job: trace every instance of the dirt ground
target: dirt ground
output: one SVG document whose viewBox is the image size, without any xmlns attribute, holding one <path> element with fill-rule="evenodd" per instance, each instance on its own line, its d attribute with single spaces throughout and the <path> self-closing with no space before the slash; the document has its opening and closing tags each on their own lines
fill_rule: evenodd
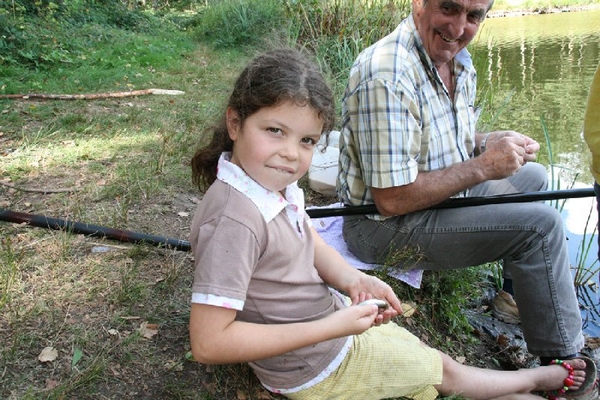
<svg viewBox="0 0 600 400">
<path fill-rule="evenodd" d="M 205 366 L 190 360 L 187 326 L 191 281 L 193 269 L 191 253 L 146 244 L 136 245 L 109 238 L 68 234 L 58 231 L 9 222 L 4 219 L 0 223 L 0 235 L 5 287 L 0 287 L 0 341 L 2 345 L 0 365 L 0 398 L 13 399 L 63 398 L 70 399 L 280 399 L 262 388 L 247 365 Z M 120 203 L 114 197 L 89 194 L 102 189 L 104 178 L 75 171 L 55 171 L 50 174 L 34 174 L 24 183 L 16 184 L 5 178 L 0 185 L 0 209 L 69 220 L 74 212 L 74 205 L 79 205 L 78 215 L 97 215 L 100 226 L 111 227 L 110 218 L 103 217 L 103 209 L 109 217 Z M 470 365 L 500 369 L 512 369 L 532 366 L 536 360 L 523 350 L 522 335 L 518 327 L 504 325 L 489 316 L 487 304 L 494 292 L 489 292 L 466 311 L 475 328 L 469 340 L 458 340 L 433 321 L 424 322 L 424 316 L 419 313 L 397 321 L 426 342 L 430 342 L 432 328 L 445 338 L 444 350 L 460 361 Z M 187 240 L 192 217 L 202 195 L 195 189 L 175 183 L 152 197 L 139 197 L 127 210 L 126 225 L 130 231 Z M 1 156 L 9 155 L 20 140 L 17 132 L 5 132 L 0 137 Z M 336 200 L 307 190 L 307 205 L 331 204 Z M 40 358 L 45 348 L 55 349 L 57 353 L 48 359 Z M 77 180 L 80 190 L 72 190 L 74 174 L 80 174 Z M 598 345 L 591 339 L 586 349 L 593 353 Z M 12 265 L 14 276 L 5 277 Z"/>
<path fill-rule="evenodd" d="M 59 276 L 53 276 L 51 265 L 39 268 L 45 273 L 37 275 L 28 261 L 23 261 L 21 285 L 30 285 L 31 295 L 48 303 L 42 308 L 31 296 L 15 299 L 7 306 L 9 313 L 0 319 L 0 341 L 13 349 L 11 356 L 5 347 L 0 375 L 0 398 L 16 399 L 27 398 L 28 391 L 35 398 L 62 398 L 57 393 L 65 392 L 65 398 L 125 399 L 169 399 L 174 398 L 197 399 L 258 399 L 283 398 L 265 392 L 247 366 L 206 366 L 190 361 L 187 331 L 188 306 L 192 271 L 192 260 L 190 252 L 169 250 L 149 245 L 137 246 L 111 239 L 71 234 L 68 258 L 74 259 L 72 268 L 64 267 Z M 201 195 L 193 190 L 139 204 L 129 214 L 130 225 L 140 227 L 155 227 L 160 218 L 160 230 L 154 228 L 154 235 L 187 240 L 190 222 Z M 67 211 L 57 207 L 59 194 L 31 191 L 35 188 L 63 188 L 69 186 L 59 178 L 28 182 L 27 188 L 12 188 L 5 184 L 0 186 L 0 208 L 63 219 Z M 64 256 L 55 241 L 62 241 L 56 231 L 1 221 L 0 227 L 4 240 L 10 236 L 13 248 L 28 249 L 27 257 L 39 258 L 37 264 L 53 264 L 47 258 L 59 259 Z M 515 368 L 509 341 L 502 345 L 481 330 L 476 330 L 470 345 L 448 343 L 455 356 L 465 363 L 493 368 Z M 123 271 L 132 271 L 130 278 L 157 295 L 143 298 L 144 304 L 130 304 L 139 298 L 116 299 L 111 287 L 124 285 Z M 88 268 L 92 265 L 111 265 L 104 274 L 109 284 L 99 284 L 100 277 L 91 277 L 82 272 L 76 278 L 72 269 Z M 430 333 L 420 328 L 419 314 L 399 322 L 426 341 Z M 48 345 L 59 350 L 58 358 L 50 362 L 39 362 L 38 355 Z M 156 324 L 158 333 L 148 338 L 140 338 L 140 324 L 146 321 Z M 79 369 L 72 367 L 73 357 L 72 350 L 76 346 L 85 350 Z M 65 276 L 74 281 L 78 279 L 88 288 L 70 289 L 59 280 Z M 320 205 L 332 200 L 313 192 L 308 195 L 309 203 Z M 84 290 L 97 292 L 91 299 Z M 132 262 L 138 265 L 134 272 L 130 268 Z M 26 311 L 35 310 L 35 318 Z M 52 297 L 53 292 L 66 294 Z"/>
<path fill-rule="evenodd" d="M 61 306 L 51 311 L 57 319 L 86 331 L 95 327 L 104 331 L 102 335 L 86 335 L 104 341 L 102 345 L 88 347 L 87 362 L 93 362 L 94 355 L 100 365 L 86 368 L 99 368 L 98 376 L 89 383 L 84 379 L 88 374 L 75 378 L 69 364 L 72 360 L 67 351 L 78 341 L 60 330 L 37 326 L 24 327 L 0 318 L 0 341 L 9 345 L 13 342 L 14 350 L 21 353 L 16 362 L 5 364 L 0 378 L 5 383 L 20 376 L 27 376 L 39 390 L 36 396 L 51 392 L 52 387 L 67 383 L 69 387 L 65 398 L 134 399 L 208 398 L 221 399 L 265 399 L 282 398 L 270 394 L 262 388 L 248 367 L 241 365 L 212 367 L 198 364 L 189 360 L 187 329 L 188 301 L 192 266 L 191 253 L 145 246 L 141 251 L 147 253 L 137 271 L 136 278 L 160 291 L 159 285 L 170 279 L 164 265 L 168 261 L 177 268 L 171 290 L 167 297 L 159 295 L 156 301 L 167 302 L 164 310 L 158 311 L 159 304 L 130 307 L 109 301 L 111 295 L 97 296 L 96 302 L 82 301 L 79 307 L 73 302 L 62 302 Z M 474 340 L 457 344 L 448 343 L 451 354 L 464 363 L 490 368 L 512 369 L 531 366 L 534 360 L 523 350 L 519 329 L 496 321 L 486 315 L 486 298 L 465 313 L 472 313 L 475 329 L 473 333 Z M 190 222 L 200 197 L 197 193 L 191 191 L 139 205 L 130 216 L 137 226 L 153 226 L 160 215 L 160 230 L 165 237 L 187 239 Z M 93 258 L 111 258 L 115 268 L 124 269 L 132 257 L 130 251 L 133 246 L 122 242 L 79 235 L 71 245 L 88 263 Z M 17 210 L 44 212 L 44 204 L 52 194 L 28 192 L 3 186 L 0 190 L 0 204 L 4 207 L 17 204 Z M 42 345 L 27 348 L 22 339 L 12 335 L 36 335 L 47 339 L 53 335 L 52 346 L 64 350 L 60 362 L 42 363 L 36 359 Z M 37 230 L 34 236 L 43 238 L 53 234 L 49 230 L 15 225 L 2 225 L 2 234 L 22 237 L 31 244 L 32 230 Z M 148 314 L 154 315 L 159 333 L 148 339 L 134 340 L 134 334 Z M 410 318 L 399 321 L 426 342 L 430 333 L 421 329 L 419 313 Z M 26 398 L 27 389 L 11 386 L 10 393 L 0 388 L 0 397 L 13 399 Z M 327 202 L 326 198 L 313 192 L 309 197 L 313 202 Z M 110 333 L 113 326 L 116 318 L 120 320 L 116 333 Z M 63 187 L 59 180 L 51 182 L 54 188 Z M 30 285 L 43 284 L 30 278 Z M 24 318 L 23 323 L 32 323 L 32 319 Z M 48 187 L 48 182 L 39 182 L 40 186 Z"/>
</svg>

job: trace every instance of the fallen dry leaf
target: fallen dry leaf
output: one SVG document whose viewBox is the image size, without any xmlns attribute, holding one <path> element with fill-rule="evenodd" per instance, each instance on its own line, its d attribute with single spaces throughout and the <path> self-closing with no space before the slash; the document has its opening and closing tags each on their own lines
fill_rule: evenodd
<svg viewBox="0 0 600 400">
<path fill-rule="evenodd" d="M 590 337 L 586 338 L 586 345 L 592 349 L 593 350 L 600 348 L 600 338 L 596 337 L 592 338 L 593 337 Z"/>
<path fill-rule="evenodd" d="M 416 304 L 415 304 L 411 302 L 404 302 L 401 304 L 402 310 L 403 312 L 402 317 L 407 318 L 411 317 L 415 312 L 417 308 Z"/>
<path fill-rule="evenodd" d="M 46 379 L 45 384 L 46 382 L 46 389 L 50 390 L 56 388 L 58 385 L 59 384 L 58 381 L 50 379 Z"/>
<path fill-rule="evenodd" d="M 268 400 L 272 399 L 272 398 L 269 392 L 265 390 L 261 390 L 257 393 L 256 394 L 256 398 L 260 400 Z"/>
<path fill-rule="evenodd" d="M 209 393 L 214 395 L 216 392 L 216 383 L 214 382 L 209 382 L 203 381 L 202 384 L 204 387 Z"/>
<path fill-rule="evenodd" d="M 510 341 L 509 337 L 503 334 L 499 334 L 496 340 L 498 344 L 502 347 L 506 347 L 509 343 Z"/>
<path fill-rule="evenodd" d="M 150 339 L 155 336 L 158 332 L 158 325 L 156 324 L 151 324 L 146 321 L 140 325 L 139 331 L 141 336 L 147 339 Z"/>
<path fill-rule="evenodd" d="M 58 356 L 58 351 L 52 347 L 47 347 L 46 348 L 45 347 L 39 355 L 37 359 L 41 362 L 50 362 L 55 360 Z"/>
<path fill-rule="evenodd" d="M 460 357 L 456 357 L 455 359 L 458 363 L 463 364 L 465 363 L 466 359 L 466 357 L 462 356 L 458 356 Z"/>
<path fill-rule="evenodd" d="M 164 364 L 164 368 L 168 370 L 178 371 L 182 371 L 183 369 L 183 363 L 178 360 L 169 360 Z"/>
<path fill-rule="evenodd" d="M 117 377 L 121 375 L 120 371 L 120 365 L 117 364 L 116 366 L 110 366 L 108 367 L 111 372 L 112 372 L 113 376 Z"/>
</svg>

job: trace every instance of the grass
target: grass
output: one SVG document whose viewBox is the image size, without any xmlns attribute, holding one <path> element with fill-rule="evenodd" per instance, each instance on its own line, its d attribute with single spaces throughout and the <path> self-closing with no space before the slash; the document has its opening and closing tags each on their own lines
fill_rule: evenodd
<svg viewBox="0 0 600 400">
<path fill-rule="evenodd" d="M 88 101 L 0 100 L 0 208 L 158 235 L 186 239 L 194 210 L 202 195 L 191 184 L 189 160 L 205 129 L 213 122 L 228 94 L 233 79 L 257 47 L 299 41 L 316 52 L 339 95 L 346 71 L 357 52 L 385 33 L 406 13 L 404 2 L 331 1 L 331 8 L 312 7 L 316 2 L 245 1 L 241 3 L 227 0 L 210 9 L 199 8 L 197 17 L 173 12 L 159 20 L 119 9 L 102 13 L 96 9 L 61 26 L 47 18 L 0 15 L 14 41 L 27 42 L 27 51 L 0 52 L 0 93 L 98 93 L 150 88 L 183 90 L 184 96 L 155 95 Z M 212 367 L 194 363 L 190 358 L 187 328 L 192 270 L 191 254 L 158 247 L 126 244 L 69 233 L 0 222 L 0 343 L 0 398 L 17 399 L 101 398 L 264 399 L 281 397 L 266 393 L 246 365 Z M 488 279 L 477 269 L 425 274 L 422 291 L 411 289 L 377 272 L 392 284 L 401 299 L 415 303 L 418 310 L 414 317 L 398 321 L 430 344 L 479 365 L 485 361 L 472 351 L 480 340 L 473 336 L 462 309 L 480 297 L 480 283 Z M 57 351 L 54 360 L 41 362 L 38 357 L 47 346 Z M 309 190 L 307 204 L 331 201 Z M 268 44 L 259 40 L 250 47 L 239 43 L 268 34 Z M 156 325 L 156 334 L 148 337 L 147 324 Z M 131 29 L 123 29 L 118 21 L 129 21 Z M 289 7 L 279 10 L 273 4 L 285 4 Z M 334 18 L 344 14 L 344 24 Z M 270 29 L 278 25 L 284 32 Z M 211 39 L 209 33 L 221 32 Z"/>
<path fill-rule="evenodd" d="M 95 42 L 78 66 L 41 69 L 10 66 L 0 85 L 5 93 L 93 93 L 153 87 L 184 90 L 185 96 L 156 96 L 88 101 L 0 101 L 1 179 L 19 190 L 0 185 L 0 203 L 3 208 L 153 234 L 187 238 L 190 220 L 200 195 L 191 184 L 188 162 L 203 129 L 210 124 L 246 56 L 237 50 L 213 51 L 195 42 L 182 32 L 167 30 L 158 35 L 103 27 L 105 37 L 112 39 Z M 0 346 L 0 398 L 98 398 L 102 397 L 221 398 L 234 389 L 231 385 L 211 391 L 202 387 L 202 379 L 210 379 L 204 368 L 186 358 L 189 348 L 187 334 L 191 265 L 188 253 L 139 245 L 127 245 L 60 232 L 1 223 L 0 228 L 0 341 L 7 346 Z M 148 340 L 140 334 L 142 322 L 158 323 L 158 336 Z M 37 357 L 46 346 L 59 351 L 55 360 L 41 363 Z M 72 188 L 69 192 L 44 194 L 30 190 Z"/>
</svg>

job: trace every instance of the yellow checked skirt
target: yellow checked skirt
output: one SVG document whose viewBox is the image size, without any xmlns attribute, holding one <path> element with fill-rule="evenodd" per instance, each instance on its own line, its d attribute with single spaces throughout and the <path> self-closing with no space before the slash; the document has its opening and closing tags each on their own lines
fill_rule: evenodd
<svg viewBox="0 0 600 400">
<path fill-rule="evenodd" d="M 338 369 L 323 381 L 314 386 L 295 393 L 286 394 L 290 399 L 299 400 L 334 399 L 355 400 L 369 400 L 405 397 L 421 400 L 431 400 L 436 398 L 438 393 L 432 385 L 442 383 L 442 360 L 438 351 L 422 344 L 418 338 L 405 329 L 392 322 L 376 327 L 372 327 L 360 335 L 355 335 L 353 346 Z"/>
</svg>

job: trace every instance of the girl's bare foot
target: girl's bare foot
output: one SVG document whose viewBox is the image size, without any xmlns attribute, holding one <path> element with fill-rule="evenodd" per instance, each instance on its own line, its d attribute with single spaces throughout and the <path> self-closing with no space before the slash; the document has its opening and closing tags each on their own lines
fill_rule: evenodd
<svg viewBox="0 0 600 400">
<path fill-rule="evenodd" d="M 566 385 L 571 391 L 579 389 L 585 380 L 586 372 L 585 374 L 586 362 L 583 360 L 579 359 L 563 360 L 561 365 L 552 365 L 540 367 L 545 372 L 540 377 L 536 384 L 536 390 L 543 391 L 553 391 L 563 389 Z M 571 381 L 564 382 L 571 374 L 566 365 L 572 366 L 572 385 L 567 385 Z"/>
</svg>

